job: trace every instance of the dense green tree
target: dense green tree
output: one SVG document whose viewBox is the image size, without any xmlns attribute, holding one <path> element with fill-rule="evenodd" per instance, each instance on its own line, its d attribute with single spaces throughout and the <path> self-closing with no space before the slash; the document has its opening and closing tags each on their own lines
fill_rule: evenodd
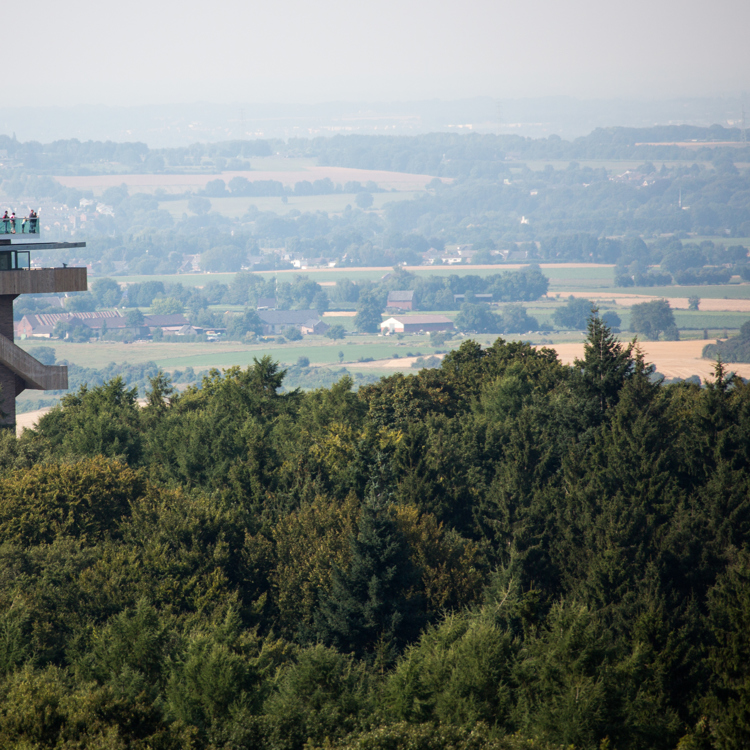
<svg viewBox="0 0 750 750">
<path fill-rule="evenodd" d="M 139 382 L 151 379 L 143 406 L 123 380 L 132 367 L 111 365 L 123 378 L 74 391 L 19 439 L 7 430 L 0 438 L 0 743 L 9 747 L 314 748 L 487 748 L 558 747 L 650 749 L 745 747 L 748 733 L 748 539 L 750 535 L 750 387 L 720 363 L 705 384 L 660 382 L 633 344 L 621 344 L 594 310 L 582 358 L 566 367 L 551 350 L 499 339 L 488 348 L 467 340 L 447 354 L 439 367 L 385 378 L 356 390 L 352 378 L 309 392 L 291 390 L 279 365 L 266 357 L 247 367 L 210 372 L 180 393 L 154 365 L 133 371 Z M 249 297 L 262 287 L 247 273 L 234 290 Z M 183 300 L 185 289 L 164 292 Z"/>
<path fill-rule="evenodd" d="M 151 304 L 151 313 L 155 315 L 162 315 L 181 314 L 184 310 L 184 306 L 180 299 L 170 296 L 165 297 L 156 297 Z"/>
<path fill-rule="evenodd" d="M 713 682 L 705 701 L 707 720 L 706 732 L 710 737 L 712 746 L 728 750 L 746 746 L 750 739 L 750 648 L 746 636 L 750 623 L 750 562 L 747 551 L 743 550 L 735 561 L 720 578 L 709 594 L 709 630 L 711 638 L 709 661 L 712 667 Z"/>
<path fill-rule="evenodd" d="M 71 312 L 90 312 L 95 310 L 97 305 L 97 298 L 91 293 L 89 292 L 73 293 L 65 298 L 65 310 Z"/>
<path fill-rule="evenodd" d="M 100 278 L 94 280 L 91 285 L 91 291 L 94 296 L 99 307 L 114 307 L 119 305 L 123 295 L 122 290 L 115 280 L 110 278 Z"/>
<path fill-rule="evenodd" d="M 247 260 L 247 254 L 244 249 L 231 245 L 222 245 L 210 249 L 203 253 L 200 258 L 201 268 L 206 271 L 219 272 L 235 272 L 240 271 L 243 265 Z"/>
<path fill-rule="evenodd" d="M 211 210 L 212 206 L 211 201 L 207 198 L 200 196 L 191 196 L 187 205 L 188 211 L 197 215 L 205 215 Z"/>
<path fill-rule="evenodd" d="M 620 390 L 628 379 L 633 376 L 637 365 L 636 357 L 638 353 L 634 357 L 634 343 L 625 347 L 616 339 L 603 319 L 599 317 L 597 308 L 592 308 L 588 323 L 588 334 L 584 349 L 584 356 L 582 360 L 576 360 L 575 365 L 580 371 L 584 387 L 596 401 L 599 409 L 602 413 L 617 402 Z"/>
<path fill-rule="evenodd" d="M 134 327 L 143 325 L 145 320 L 143 313 L 139 309 L 135 308 L 135 309 L 128 310 L 125 316 L 128 326 Z"/>
<path fill-rule="evenodd" d="M 455 320 L 456 327 L 460 330 L 481 333 L 497 333 L 503 330 L 504 324 L 504 319 L 492 312 L 487 305 L 465 302 Z"/>
<path fill-rule="evenodd" d="M 661 333 L 669 340 L 679 339 L 673 313 L 666 298 L 633 305 L 631 309 L 630 331 L 644 334 L 648 338 L 657 339 Z"/>
<path fill-rule="evenodd" d="M 342 739 L 364 725 L 372 708 L 368 688 L 368 674 L 362 665 L 332 649 L 317 645 L 304 650 L 295 662 L 284 667 L 278 677 L 275 691 L 264 706 L 269 724 L 272 746 L 292 750 L 313 742 L 329 742 L 335 739 Z"/>
<path fill-rule="evenodd" d="M 357 303 L 357 313 L 354 319 L 354 324 L 357 331 L 370 333 L 375 332 L 379 332 L 379 327 L 382 320 L 382 313 L 385 308 L 384 303 L 380 296 L 374 292 L 368 292 L 360 294 Z"/>
<path fill-rule="evenodd" d="M 746 362 L 750 361 L 750 321 L 746 321 L 741 327 L 738 335 L 725 341 L 719 341 L 715 344 L 708 344 L 703 350 L 703 356 L 707 358 L 716 359 L 721 359 L 721 361 L 730 363 L 735 362 Z"/>
<path fill-rule="evenodd" d="M 570 296 L 564 307 L 557 308 L 553 314 L 553 320 L 558 327 L 566 329 L 586 329 L 594 304 L 589 300 L 581 298 L 577 298 Z"/>
<path fill-rule="evenodd" d="M 353 653 L 360 657 L 368 654 L 377 662 L 384 665 L 390 664 L 397 652 L 417 634 L 424 620 L 421 597 L 418 592 L 418 574 L 410 558 L 408 544 L 395 523 L 386 516 L 384 504 L 372 495 L 363 505 L 357 524 L 357 530 L 350 534 L 350 566 L 346 569 L 334 566 L 331 590 L 323 598 L 315 619 L 315 629 L 323 642 L 334 646 L 345 653 Z"/>
<path fill-rule="evenodd" d="M 372 194 L 367 192 L 358 192 L 355 198 L 355 202 L 358 207 L 365 210 L 369 208 L 373 205 L 374 200 Z"/>
<path fill-rule="evenodd" d="M 236 339 L 240 339 L 249 333 L 260 334 L 263 329 L 263 324 L 255 310 L 246 310 L 242 315 L 236 314 L 229 315 L 226 324 L 226 333 L 229 338 Z"/>
<path fill-rule="evenodd" d="M 98 457 L 69 464 L 39 464 L 28 470 L 17 471 L 6 475 L 2 488 L 2 505 L 0 511 L 0 534 L 5 542 L 23 545 L 50 543 L 58 536 L 71 536 L 85 543 L 91 543 L 106 536 L 119 534 L 118 525 L 122 517 L 130 514 L 130 504 L 147 490 L 141 477 L 121 463 Z"/>
<path fill-rule="evenodd" d="M 519 305 L 510 305 L 504 308 L 502 316 L 502 329 L 504 333 L 526 333 L 530 331 L 537 330 L 539 327 L 538 321 L 534 318 L 528 315 L 526 309 Z"/>
<path fill-rule="evenodd" d="M 137 389 L 128 389 L 120 376 L 104 385 L 92 388 L 82 386 L 78 393 L 65 395 L 60 405 L 39 419 L 38 433 L 53 443 L 62 455 L 95 456 L 100 454 L 110 457 L 120 457 L 136 465 L 140 460 L 143 440 L 140 425 L 140 414 L 137 402 Z"/>
</svg>

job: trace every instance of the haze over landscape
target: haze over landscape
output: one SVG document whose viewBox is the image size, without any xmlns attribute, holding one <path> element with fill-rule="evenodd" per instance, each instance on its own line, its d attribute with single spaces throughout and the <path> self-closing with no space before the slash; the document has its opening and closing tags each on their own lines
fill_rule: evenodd
<svg viewBox="0 0 750 750">
<path fill-rule="evenodd" d="M 95 8 L 82 0 L 59 3 L 43 0 L 34 6 L 31 34 L 10 34 L 3 40 L 14 105 L 110 104 L 115 106 L 191 102 L 249 102 L 314 103 L 328 101 L 385 101 L 468 98 L 478 96 L 512 98 L 568 95 L 585 99 L 735 96 L 747 89 L 750 60 L 745 34 L 750 24 L 750 8 L 740 0 L 718 0 L 709 6 L 697 0 L 635 0 L 626 5 L 588 0 L 524 2 L 520 0 L 440 0 L 383 0 L 377 3 L 291 0 L 285 4 L 226 2 L 210 5 L 193 0 L 179 4 L 135 0 L 127 6 L 105 3 Z"/>
<path fill-rule="evenodd" d="M 43 0 L 34 9 L 31 34 L 9 34 L 4 38 L 10 94 L 0 104 L 0 128 L 23 139 L 141 139 L 153 146 L 185 145 L 189 138 L 286 137 L 303 133 L 364 132 L 430 132 L 469 124 L 480 131 L 576 137 L 599 126 L 686 123 L 702 125 L 740 121 L 742 96 L 749 88 L 750 55 L 745 33 L 750 24 L 750 6 L 738 0 L 719 0 L 710 6 L 691 0 L 633 1 L 626 6 L 582 0 L 574 2 L 407 2 L 352 3 L 333 0 L 314 4 L 297 0 L 281 5 L 226 2 L 209 8 L 194 0 L 179 5 L 137 1 L 127 6 L 99 5 L 94 12 L 81 0 L 61 4 Z"/>
<path fill-rule="evenodd" d="M 0 103 L 0 749 L 50 750 L 742 750 L 750 745 L 750 162 L 746 117 L 750 108 L 750 2 L 454 0 L 125 3 L 41 2 L 8 14 L 3 30 L 4 94 Z"/>
</svg>

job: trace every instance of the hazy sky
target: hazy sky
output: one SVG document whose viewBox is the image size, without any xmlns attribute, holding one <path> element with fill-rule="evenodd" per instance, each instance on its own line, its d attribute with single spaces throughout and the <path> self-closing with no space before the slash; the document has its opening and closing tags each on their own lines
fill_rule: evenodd
<svg viewBox="0 0 750 750">
<path fill-rule="evenodd" d="M 583 98 L 640 98 L 733 95 L 750 90 L 750 0 L 618 0 L 377 0 L 306 0 L 182 2 L 39 0 L 7 26 L 3 37 L 4 105 L 96 104 L 127 105 L 167 102 L 260 102 L 385 101 L 478 96 L 509 97 L 568 95 Z"/>
</svg>

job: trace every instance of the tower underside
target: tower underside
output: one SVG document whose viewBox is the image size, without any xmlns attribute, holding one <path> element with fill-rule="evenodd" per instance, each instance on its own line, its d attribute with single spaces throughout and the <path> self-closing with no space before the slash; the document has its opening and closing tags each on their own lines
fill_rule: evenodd
<svg viewBox="0 0 750 750">
<path fill-rule="evenodd" d="M 87 268 L 49 268 L 0 271 L 0 411 L 0 427 L 15 427 L 16 417 L 15 399 L 24 389 L 49 390 L 59 390 L 68 388 L 67 366 L 45 366 L 14 343 L 13 302 L 20 294 L 57 293 L 87 291 Z"/>
</svg>

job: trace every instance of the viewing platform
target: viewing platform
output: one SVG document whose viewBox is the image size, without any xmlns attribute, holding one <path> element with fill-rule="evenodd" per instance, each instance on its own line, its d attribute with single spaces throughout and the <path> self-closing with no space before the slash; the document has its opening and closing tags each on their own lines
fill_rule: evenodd
<svg viewBox="0 0 750 750">
<path fill-rule="evenodd" d="M 15 398 L 26 389 L 45 390 L 63 390 L 68 388 L 67 366 L 45 366 L 14 343 L 13 302 L 20 294 L 79 292 L 87 291 L 87 268 L 80 267 L 31 268 L 30 253 L 33 249 L 63 249 L 85 247 L 83 242 L 71 243 L 39 242 L 38 219 L 35 226 L 29 226 L 25 236 L 26 242 L 17 242 L 18 237 L 12 234 L 10 239 L 4 232 L 7 222 L 0 218 L 0 413 L 0 427 L 15 428 L 16 418 Z M 20 228 L 22 220 L 16 219 L 16 229 Z M 37 239 L 30 244 L 27 239 Z"/>
<path fill-rule="evenodd" d="M 9 218 L 0 218 L 0 237 L 38 239 L 40 235 L 40 221 L 38 217 L 16 217 L 15 219 Z"/>
</svg>

